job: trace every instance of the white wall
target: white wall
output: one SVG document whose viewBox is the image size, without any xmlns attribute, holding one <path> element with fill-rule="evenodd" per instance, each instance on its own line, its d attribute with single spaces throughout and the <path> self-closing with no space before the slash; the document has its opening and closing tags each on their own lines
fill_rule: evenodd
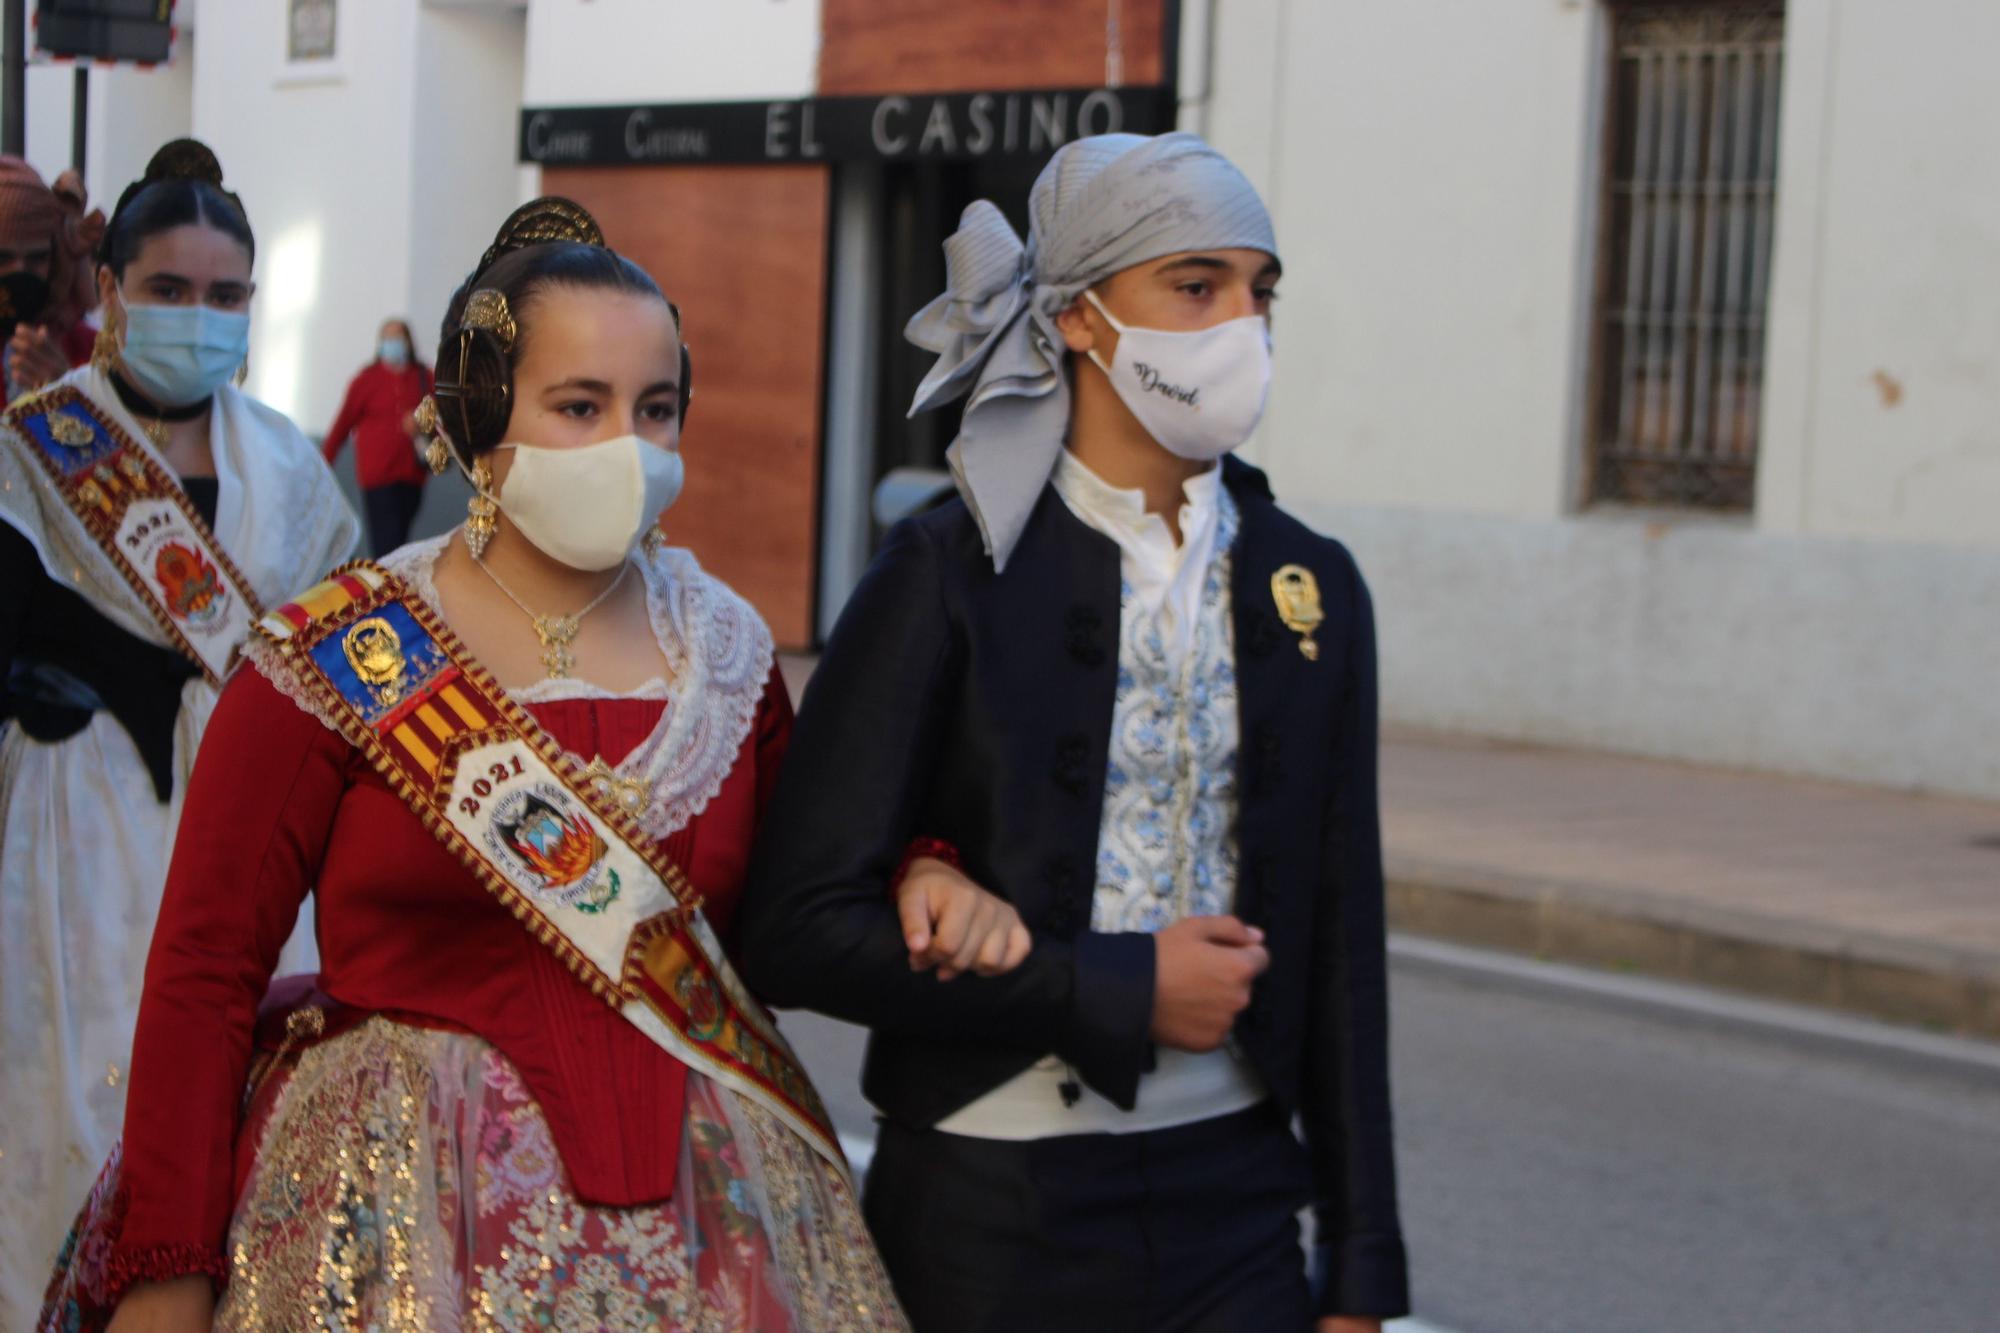
<svg viewBox="0 0 2000 1333">
<path fill-rule="evenodd" d="M 1208 137 L 1246 167 L 1271 204 L 1288 273 L 1277 314 L 1278 384 L 1258 454 L 1283 488 L 1359 502 L 1553 517 L 1567 502 L 1570 399 L 1579 314 L 1573 295 L 1583 250 L 1580 199 L 1586 176 L 1594 12 L 1559 0 L 1438 0 L 1393 4 L 1284 4 L 1277 0 L 1233 0 L 1219 7 Z"/>
<path fill-rule="evenodd" d="M 1759 468 L 1758 523 L 1772 529 L 2000 548 L 2000 93 L 1995 92 L 1994 55 L 2000 51 L 2000 6 L 1981 0 L 1793 0 L 1788 7 L 1787 63 L 1765 445 Z"/>
<path fill-rule="evenodd" d="M 1218 0 L 1210 86 L 1182 111 L 1249 171 L 1271 202 L 1288 271 L 1277 321 L 1278 380 L 1255 452 L 1291 509 L 1352 545 L 1376 589 L 1387 717 L 1429 726 L 1999 798 L 2000 526 L 2000 97 L 1989 64 L 2000 43 L 2000 7 L 1983 0 L 1791 0 L 1788 10 L 1771 325 L 1756 513 L 1748 519 L 1578 510 L 1576 489 L 1607 19 L 1599 0 L 1409 0 L 1395 5 Z"/>
<path fill-rule="evenodd" d="M 2000 694 L 1993 685 L 2000 649 L 2000 559 L 1982 550 L 1757 532 L 1739 525 L 1695 522 L 1643 524 L 1590 516 L 1558 522 L 1466 513 L 1444 515 L 1286 495 L 1288 506 L 1315 529 L 1337 535 L 1353 549 L 1370 582 L 1376 605 L 1385 715 L 1393 721 L 1437 729 L 2000 799 Z"/>
<path fill-rule="evenodd" d="M 424 8 L 417 19 L 416 54 L 422 77 L 416 82 L 411 158 L 410 274 L 403 309 L 416 330 L 419 348 L 427 359 L 434 355 L 436 334 L 448 299 L 487 247 L 504 216 L 526 199 L 516 161 L 517 129 L 524 69 L 525 14 L 516 8 Z"/>
<path fill-rule="evenodd" d="M 194 77 L 191 53 L 184 52 L 173 64 L 151 70 L 122 68 L 93 70 L 89 79 L 86 178 L 93 205 L 103 208 L 108 217 L 124 187 L 140 176 L 154 151 L 163 143 L 192 133 Z"/>
<path fill-rule="evenodd" d="M 285 68 L 285 7 L 262 0 L 205 0 L 194 36 L 194 133 L 217 151 L 228 184 L 241 195 L 258 240 L 249 389 L 315 433 L 329 425 L 350 374 L 371 357 L 378 321 L 403 309 L 410 289 L 412 209 L 411 157 L 416 7 L 412 0 L 343 0 L 335 75 L 300 81 Z"/>
<path fill-rule="evenodd" d="M 816 85 L 820 8 L 817 0 L 529 0 L 525 103 L 536 106 L 742 100 L 807 96 Z"/>
</svg>

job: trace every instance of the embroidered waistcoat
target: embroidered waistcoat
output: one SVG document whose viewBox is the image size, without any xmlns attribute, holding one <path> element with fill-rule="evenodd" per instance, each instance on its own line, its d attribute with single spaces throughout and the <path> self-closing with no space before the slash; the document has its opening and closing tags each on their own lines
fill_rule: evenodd
<svg viewBox="0 0 2000 1333">
<path fill-rule="evenodd" d="M 1215 552 L 1203 584 L 1193 642 L 1181 661 L 1171 655 L 1159 620 L 1138 608 L 1129 582 L 1122 586 L 1118 672 L 1092 911 L 1094 930 L 1153 932 L 1189 916 L 1222 914 L 1232 910 L 1238 877 L 1237 804 L 1238 699 L 1231 610 L 1231 554 L 1239 523 L 1235 502 L 1223 490 Z"/>
</svg>

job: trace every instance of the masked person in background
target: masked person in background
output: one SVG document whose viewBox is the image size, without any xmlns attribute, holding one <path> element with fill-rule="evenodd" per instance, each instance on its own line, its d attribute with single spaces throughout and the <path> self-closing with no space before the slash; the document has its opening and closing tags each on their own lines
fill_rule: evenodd
<svg viewBox="0 0 2000 1333">
<path fill-rule="evenodd" d="M 66 170 L 50 188 L 30 164 L 18 158 L 0 155 L 0 368 L 4 374 L 7 401 L 56 379 L 88 361 L 95 331 L 84 320 L 98 301 L 93 255 L 106 225 L 101 211 L 86 211 L 86 195 L 78 173 Z"/>
<path fill-rule="evenodd" d="M 351 435 L 356 439 L 356 476 L 362 493 L 372 552 L 379 557 L 404 544 L 420 504 L 426 475 L 417 455 L 414 413 L 433 385 L 431 371 L 417 359 L 409 325 L 398 318 L 380 326 L 376 359 L 357 373 L 349 385 L 338 414 L 322 445 L 327 462 L 333 463 Z"/>
<path fill-rule="evenodd" d="M 164 148 L 123 196 L 103 238 L 99 275 L 105 325 L 94 361 L 11 407 L 0 424 L 0 1069 L 0 1170 L 0 1327 L 30 1328 L 67 1220 L 119 1131 L 143 971 L 187 779 L 219 688 L 262 609 L 353 550 L 359 527 L 322 460 L 291 421 L 229 385 L 247 350 L 253 243 L 249 222 L 206 147 L 184 140 Z"/>
<path fill-rule="evenodd" d="M 1193 135 L 1111 135 L 1064 146 L 1034 183 L 1025 248 L 990 202 L 974 203 L 946 247 L 948 290 L 910 323 L 911 340 L 939 354 L 914 410 L 967 400 L 950 459 L 962 497 L 896 527 L 846 607 L 811 680 L 742 908 L 747 977 L 775 1004 L 813 1007 L 874 1029 L 862 1086 L 884 1117 L 867 1184 L 866 1215 L 917 1330 L 1372 1330 L 1408 1306 L 1394 1182 L 1386 1042 L 1383 885 L 1377 815 L 1375 653 L 1369 597 L 1349 552 L 1280 511 L 1262 474 L 1230 456 L 1260 420 L 1271 371 L 1269 316 L 1280 265 L 1266 208 L 1237 169 Z M 1034 938 L 1025 962 L 1005 975 L 937 977 L 936 926 L 997 895 L 1013 905 Z M 1315 1206 L 1318 1292 L 1310 1290 L 1294 1215 Z M 905 848 L 927 838 L 935 856 L 910 862 Z"/>
<path fill-rule="evenodd" d="M 606 247 L 594 221 L 573 203 L 545 198 L 516 211 L 451 303 L 440 338 L 433 466 L 460 465 L 476 488 L 462 529 L 345 570 L 265 618 L 218 709 L 193 782 L 145 980 L 123 1150 L 96 1189 L 43 1318 L 49 1330 L 89 1329 L 114 1302 L 116 1330 L 601 1327 L 806 1333 L 904 1328 L 811 1084 L 729 963 L 734 899 L 791 720 L 769 630 L 749 604 L 658 538 L 655 520 L 679 496 L 690 367 L 676 312 L 647 273 Z M 309 887 L 318 895 L 322 994 L 256 1018 L 277 947 Z"/>
</svg>

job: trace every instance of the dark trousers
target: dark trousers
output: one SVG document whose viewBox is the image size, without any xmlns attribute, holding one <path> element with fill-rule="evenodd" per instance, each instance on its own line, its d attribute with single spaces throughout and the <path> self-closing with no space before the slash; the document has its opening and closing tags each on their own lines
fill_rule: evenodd
<svg viewBox="0 0 2000 1333">
<path fill-rule="evenodd" d="M 1268 1105 L 1192 1125 L 1128 1135 L 1090 1134 L 1016 1143 L 985 1140 L 883 1124 L 866 1180 L 864 1211 L 915 1333 L 1287 1333 L 1312 1327 L 1310 1304 L 1296 1216 L 1311 1194 L 1309 1159 L 1287 1126 Z"/>
<path fill-rule="evenodd" d="M 373 555 L 379 557 L 407 543 L 409 531 L 422 499 L 423 487 L 415 483 L 403 482 L 368 488 L 363 491 L 365 515 Z"/>
</svg>

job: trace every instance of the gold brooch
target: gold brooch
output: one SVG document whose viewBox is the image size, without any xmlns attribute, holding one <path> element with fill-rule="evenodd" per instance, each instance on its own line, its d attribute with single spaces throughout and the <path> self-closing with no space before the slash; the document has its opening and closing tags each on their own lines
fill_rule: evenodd
<svg viewBox="0 0 2000 1333">
<path fill-rule="evenodd" d="M 1314 574 L 1304 566 L 1293 564 L 1282 567 L 1272 575 L 1271 586 L 1280 617 L 1287 628 L 1301 636 L 1299 646 L 1301 653 L 1309 662 L 1318 660 L 1318 646 L 1312 635 L 1324 618 L 1319 588 Z"/>
<path fill-rule="evenodd" d="M 358 679 L 373 690 L 381 707 L 392 707 L 401 700 L 407 661 L 396 630 L 382 617 L 370 617 L 355 624 L 342 639 L 343 651 Z"/>
<path fill-rule="evenodd" d="M 600 794 L 610 800 L 627 815 L 636 818 L 643 814 L 651 796 L 651 785 L 642 778 L 622 778 L 599 754 L 583 772 L 582 777 L 597 788 Z"/>
</svg>

